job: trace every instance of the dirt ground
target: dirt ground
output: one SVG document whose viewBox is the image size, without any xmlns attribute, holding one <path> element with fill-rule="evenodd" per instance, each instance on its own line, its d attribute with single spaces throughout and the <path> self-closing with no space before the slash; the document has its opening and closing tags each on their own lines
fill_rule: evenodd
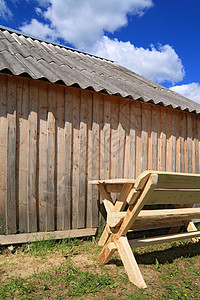
<svg viewBox="0 0 200 300">
<path fill-rule="evenodd" d="M 4 280 L 2 279 L 6 277 L 16 276 L 20 276 L 23 278 L 27 278 L 35 273 L 37 273 L 59 265 L 65 262 L 66 258 L 60 254 L 46 256 L 45 258 L 37 256 L 38 257 L 32 256 L 28 254 L 20 253 L 20 255 L 15 255 L 11 254 L 1 257 L 0 264 L 0 280 Z"/>
</svg>

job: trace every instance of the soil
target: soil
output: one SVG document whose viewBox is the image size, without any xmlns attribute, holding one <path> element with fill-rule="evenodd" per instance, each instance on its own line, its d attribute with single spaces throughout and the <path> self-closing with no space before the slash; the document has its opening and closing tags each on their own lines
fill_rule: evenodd
<svg viewBox="0 0 200 300">
<path fill-rule="evenodd" d="M 27 278 L 37 272 L 37 273 L 50 268 L 53 267 L 60 265 L 66 261 L 65 257 L 59 254 L 53 255 L 48 255 L 44 257 L 46 258 L 40 257 L 31 256 L 28 254 L 21 253 L 21 255 L 16 255 L 12 254 L 1 257 L 0 264 L 0 280 L 2 280 L 6 277 L 16 276 L 20 276 L 23 278 Z"/>
</svg>

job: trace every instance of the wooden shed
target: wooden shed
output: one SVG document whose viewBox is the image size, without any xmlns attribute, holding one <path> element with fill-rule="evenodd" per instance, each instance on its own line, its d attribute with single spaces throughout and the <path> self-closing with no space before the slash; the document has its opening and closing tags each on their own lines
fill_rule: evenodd
<svg viewBox="0 0 200 300">
<path fill-rule="evenodd" d="M 162 170 L 195 173 L 199 173 L 200 161 L 200 105 L 169 90 L 111 61 L 59 45 L 47 42 L 1 26 L 0 31 L 0 245 L 16 241 L 21 242 L 41 238 L 47 233 L 52 232 L 55 238 L 74 236 L 93 235 L 99 223 L 98 204 L 100 200 L 97 188 L 88 184 L 88 180 L 100 178 L 135 178 L 144 170 Z"/>
</svg>

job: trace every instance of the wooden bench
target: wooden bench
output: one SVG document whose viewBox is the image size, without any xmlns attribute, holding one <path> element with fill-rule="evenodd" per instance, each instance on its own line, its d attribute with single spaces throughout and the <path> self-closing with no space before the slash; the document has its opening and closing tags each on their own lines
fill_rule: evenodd
<svg viewBox="0 0 200 300">
<path fill-rule="evenodd" d="M 105 264 L 109 261 L 115 251 L 117 250 L 127 273 L 130 281 L 141 288 L 147 288 L 132 251 L 131 247 L 137 247 L 168 242 L 175 241 L 183 239 L 200 237 L 200 233 L 191 220 L 200 218 L 200 207 L 194 208 L 194 203 L 200 203 L 200 175 L 167 172 L 145 171 L 135 180 L 130 179 L 104 180 L 98 180 L 90 181 L 91 184 L 97 184 L 107 212 L 107 223 L 103 233 L 98 243 L 104 247 L 98 257 L 98 261 Z M 177 233 L 169 234 L 164 236 L 136 239 L 129 242 L 126 235 L 129 230 L 139 227 L 140 229 L 170 227 L 175 226 L 176 229 L 183 224 L 186 226 L 187 232 L 183 233 Z M 176 208 L 170 209 L 163 209 L 143 210 L 144 205 L 153 205 L 155 204 L 171 204 Z M 116 192 L 120 193 L 116 202 L 114 204 L 111 196 L 111 192 Z"/>
</svg>

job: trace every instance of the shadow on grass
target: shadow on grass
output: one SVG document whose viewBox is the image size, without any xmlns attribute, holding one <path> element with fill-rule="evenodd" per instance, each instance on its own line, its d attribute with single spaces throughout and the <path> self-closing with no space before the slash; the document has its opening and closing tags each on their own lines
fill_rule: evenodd
<svg viewBox="0 0 200 300">
<path fill-rule="evenodd" d="M 190 243 L 185 245 L 173 246 L 170 248 L 162 250 L 149 250 L 149 252 L 147 252 L 140 254 L 136 252 L 134 253 L 136 260 L 138 264 L 149 265 L 154 265 L 156 260 L 158 260 L 160 264 L 171 263 L 178 258 L 183 257 L 183 258 L 194 257 L 200 255 L 200 243 L 194 243 Z M 112 258 L 109 263 L 111 264 L 115 264 L 117 266 L 121 266 L 123 265 L 121 260 L 116 258 Z"/>
</svg>

